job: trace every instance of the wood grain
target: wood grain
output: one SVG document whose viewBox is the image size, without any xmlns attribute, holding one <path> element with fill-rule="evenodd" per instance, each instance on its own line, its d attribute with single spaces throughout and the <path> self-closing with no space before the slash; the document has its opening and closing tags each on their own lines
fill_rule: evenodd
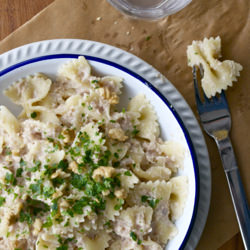
<svg viewBox="0 0 250 250">
<path fill-rule="evenodd" d="M 48 5 L 55 0 L 0 0 L 0 41 L 20 26 L 31 18 Z M 218 250 L 244 250 L 244 248 L 240 234 L 239 233 L 236 235 L 222 246 Z"/>
<path fill-rule="evenodd" d="M 17 28 L 27 21 L 44 8 L 48 5 L 54 1 L 52 0 L 0 0 L 0 40 L 1 40 Z"/>
</svg>

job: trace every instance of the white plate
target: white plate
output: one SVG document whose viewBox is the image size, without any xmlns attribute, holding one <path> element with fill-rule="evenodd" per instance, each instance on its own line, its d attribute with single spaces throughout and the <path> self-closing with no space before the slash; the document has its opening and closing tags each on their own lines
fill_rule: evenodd
<svg viewBox="0 0 250 250">
<path fill-rule="evenodd" d="M 26 45 L 15 49 L 0 55 L 0 105 L 6 105 L 13 113 L 18 114 L 20 110 L 17 106 L 13 105 L 1 92 L 14 81 L 33 73 L 40 72 L 45 73 L 54 79 L 58 66 L 72 58 L 76 58 L 80 55 L 84 55 L 88 60 L 96 73 L 106 75 L 115 75 L 123 77 L 124 81 L 123 97 L 121 102 L 124 106 L 129 98 L 141 92 L 143 92 L 153 105 L 158 116 L 161 128 L 161 133 L 164 139 L 171 139 L 176 140 L 182 143 L 186 150 L 184 166 L 184 170 L 179 173 L 182 175 L 187 175 L 189 179 L 189 194 L 183 216 L 176 222 L 179 232 L 177 236 L 167 244 L 166 249 L 194 249 L 198 242 L 205 224 L 208 212 L 210 200 L 211 184 L 210 165 L 205 142 L 198 124 L 191 110 L 183 98 L 170 82 L 151 66 L 135 56 L 124 51 L 111 46 L 91 41 L 70 39 L 61 39 L 38 42 Z"/>
</svg>

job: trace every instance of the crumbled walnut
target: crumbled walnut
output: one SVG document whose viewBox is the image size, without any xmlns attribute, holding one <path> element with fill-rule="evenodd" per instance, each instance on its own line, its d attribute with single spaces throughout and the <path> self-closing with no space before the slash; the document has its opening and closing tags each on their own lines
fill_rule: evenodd
<svg viewBox="0 0 250 250">
<path fill-rule="evenodd" d="M 60 177 L 65 178 L 70 176 L 71 175 L 65 172 L 60 169 L 57 169 L 56 172 L 51 175 L 51 179 L 54 179 L 60 176 Z"/>
<path fill-rule="evenodd" d="M 98 90 L 101 96 L 102 96 L 109 101 L 110 104 L 118 104 L 119 100 L 119 99 L 116 93 L 114 92 L 109 92 L 111 91 L 107 88 L 99 88 Z"/>
<path fill-rule="evenodd" d="M 115 139 L 120 141 L 124 141 L 128 139 L 128 136 L 126 136 L 124 131 L 120 128 L 113 128 L 109 130 L 108 134 L 111 139 Z"/>
<path fill-rule="evenodd" d="M 55 199 L 63 195 L 62 191 L 61 190 L 57 190 L 52 196 L 53 199 Z"/>
<path fill-rule="evenodd" d="M 13 156 L 20 156 L 20 154 L 19 150 L 13 150 L 12 153 Z"/>
<path fill-rule="evenodd" d="M 33 233 L 36 237 L 38 235 L 42 228 L 42 221 L 40 219 L 36 218 L 34 224 L 33 223 L 34 230 L 33 228 Z"/>
<path fill-rule="evenodd" d="M 101 177 L 109 178 L 115 173 L 115 169 L 112 167 L 108 167 L 102 166 L 94 170 L 92 177 L 94 179 L 97 181 L 100 181 L 101 179 Z"/>
<path fill-rule="evenodd" d="M 72 161 L 69 165 L 69 169 L 73 172 L 77 174 L 79 174 L 77 162 L 76 164 L 76 161 Z"/>
<path fill-rule="evenodd" d="M 114 193 L 117 198 L 121 199 L 125 199 L 127 194 L 126 195 L 126 191 L 122 188 L 123 189 L 116 190 L 115 193 Z"/>
<path fill-rule="evenodd" d="M 61 133 L 64 138 L 63 141 L 64 143 L 68 143 L 72 141 L 71 137 L 70 132 L 68 129 L 64 129 L 64 131 L 63 129 Z"/>
<path fill-rule="evenodd" d="M 59 204 L 60 207 L 63 208 L 68 208 L 69 207 L 69 203 L 65 200 L 61 200 Z"/>
<path fill-rule="evenodd" d="M 119 99 L 117 95 L 115 94 L 117 93 L 112 93 L 111 97 L 109 99 L 109 103 L 112 104 L 118 104 L 119 103 Z"/>
</svg>

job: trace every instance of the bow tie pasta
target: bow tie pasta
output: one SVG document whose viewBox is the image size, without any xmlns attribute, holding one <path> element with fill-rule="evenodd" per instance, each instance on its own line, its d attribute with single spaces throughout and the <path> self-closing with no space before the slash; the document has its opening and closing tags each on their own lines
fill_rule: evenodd
<svg viewBox="0 0 250 250">
<path fill-rule="evenodd" d="M 177 176 L 178 169 L 183 168 L 184 150 L 178 143 L 171 141 L 163 141 L 159 136 L 160 132 L 156 114 L 152 106 L 143 94 L 136 96 L 129 102 L 127 110 L 117 111 L 115 105 L 119 103 L 122 85 L 122 78 L 112 76 L 97 77 L 91 74 L 91 67 L 83 56 L 65 63 L 59 70 L 58 76 L 55 81 L 43 74 L 28 76 L 16 82 L 4 92 L 15 103 L 22 106 L 23 110 L 17 119 L 5 106 L 0 106 L 0 218 L 0 241 L 1 249 L 71 250 L 138 249 L 162 249 L 166 243 L 178 233 L 174 222 L 182 215 L 188 191 L 188 181 L 186 176 Z"/>
<path fill-rule="evenodd" d="M 240 64 L 235 62 L 231 60 L 227 60 L 221 61 L 219 59 L 221 56 L 221 40 L 219 36 L 215 38 L 206 38 L 202 41 L 193 41 L 191 46 L 190 44 L 187 49 L 188 66 L 192 67 L 202 65 L 204 72 L 204 76 L 201 81 L 202 87 L 207 97 L 209 98 L 216 95 L 216 93 L 221 93 L 222 90 L 226 90 L 228 86 L 232 86 L 233 82 L 237 80 L 236 77 L 240 76 L 240 72 L 243 68 Z"/>
</svg>

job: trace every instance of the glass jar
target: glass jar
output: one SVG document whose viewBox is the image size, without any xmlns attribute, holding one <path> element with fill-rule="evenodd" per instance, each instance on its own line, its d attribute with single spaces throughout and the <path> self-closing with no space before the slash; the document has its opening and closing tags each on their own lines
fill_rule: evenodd
<svg viewBox="0 0 250 250">
<path fill-rule="evenodd" d="M 106 0 L 117 9 L 123 13 L 135 18 L 145 19 L 152 20 L 157 20 L 169 15 L 173 14 L 179 11 L 188 5 L 192 0 Z"/>
</svg>

